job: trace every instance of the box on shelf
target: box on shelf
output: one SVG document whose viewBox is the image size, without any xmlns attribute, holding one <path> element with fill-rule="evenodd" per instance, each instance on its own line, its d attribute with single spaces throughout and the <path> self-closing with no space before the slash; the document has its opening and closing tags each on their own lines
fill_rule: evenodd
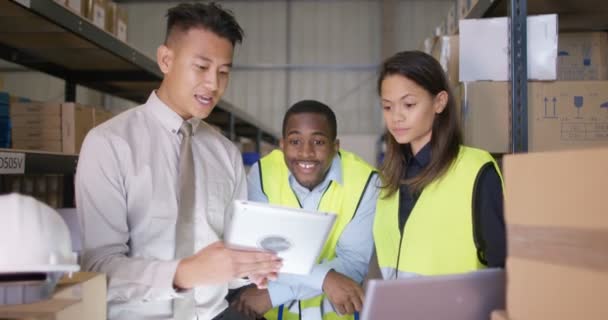
<svg viewBox="0 0 608 320">
<path fill-rule="evenodd" d="M 12 147 L 16 149 L 35 150 L 70 153 L 78 153 L 81 145 L 87 132 L 94 126 L 94 112 L 92 108 L 73 103 L 13 103 L 10 108 Z"/>
<path fill-rule="evenodd" d="M 478 0 L 458 0 L 458 18 L 461 19 L 465 19 L 472 8 L 477 4 Z"/>
<path fill-rule="evenodd" d="M 452 36 L 444 36 L 436 37 L 432 52 L 433 57 L 438 61 L 439 61 L 445 72 L 448 78 L 448 82 L 453 86 L 457 85 L 459 81 L 459 38 L 457 34 Z"/>
<path fill-rule="evenodd" d="M 520 320 L 552 319 L 559 320 L 581 319 L 590 320 L 605 320 L 608 315 L 606 300 L 608 293 L 608 267 L 606 234 L 608 234 L 608 204 L 605 193 L 608 188 L 608 148 L 590 149 L 508 155 L 504 156 L 505 206 L 505 219 L 507 226 L 508 251 L 507 268 L 507 310 L 509 318 Z"/>
<path fill-rule="evenodd" d="M 99 108 L 94 108 L 94 127 L 112 118 L 114 114 L 110 112 Z"/>
<path fill-rule="evenodd" d="M 494 81 L 508 81 L 510 60 L 509 55 L 509 31 L 508 17 L 472 19 L 460 19 L 460 27 L 459 80 L 464 82 L 489 80 Z M 527 17 L 527 57 L 528 79 L 537 80 L 555 80 L 557 72 L 557 50 L 558 46 L 557 25 L 557 14 L 531 16 Z"/>
<path fill-rule="evenodd" d="M 459 26 L 458 11 L 457 3 L 453 2 L 453 4 L 451 5 L 447 15 L 446 22 L 446 34 L 449 35 L 454 35 L 458 33 Z"/>
<path fill-rule="evenodd" d="M 107 30 L 118 38 L 124 42 L 128 42 L 127 41 L 128 14 L 126 8 L 116 3 L 109 1 L 107 7 L 106 22 Z"/>
<path fill-rule="evenodd" d="M 528 82 L 528 151 L 544 151 L 608 145 L 608 81 L 558 81 L 554 82 Z M 509 153 L 510 128 L 509 109 L 509 83 L 503 82 L 480 81 L 463 84 L 464 103 L 463 110 L 464 144 L 485 149 L 494 153 Z"/>
<path fill-rule="evenodd" d="M 558 80 L 608 80 L 608 32 L 574 32 L 572 33 L 559 33 L 558 60 Z"/>
<path fill-rule="evenodd" d="M 22 150 L 34 150 L 51 152 L 55 152 L 59 153 L 62 152 L 62 143 L 61 139 L 57 140 L 47 139 L 15 139 L 13 136 L 12 143 L 12 148 Z"/>
<path fill-rule="evenodd" d="M 83 272 L 73 273 L 72 278 L 64 278 L 60 280 L 51 299 L 41 301 L 36 303 L 15 305 L 0 305 L 0 313 L 3 318 L 26 320 L 77 320 L 82 319 L 99 320 L 106 319 L 107 312 L 106 309 L 106 280 L 105 275 L 98 273 Z"/>
<path fill-rule="evenodd" d="M 85 9 L 84 5 L 83 0 L 56 0 L 54 1 L 58 3 L 69 9 L 73 12 L 79 15 L 84 16 L 85 16 Z"/>
<path fill-rule="evenodd" d="M 84 0 L 85 16 L 87 18 L 95 25 L 101 29 L 108 30 L 108 26 L 106 24 L 106 19 L 108 4 L 108 0 Z"/>
<path fill-rule="evenodd" d="M 61 104 L 62 116 L 62 152 L 67 153 L 75 154 L 79 153 L 83 141 L 88 131 L 94 127 L 94 109 L 89 107 L 70 102 Z"/>
</svg>

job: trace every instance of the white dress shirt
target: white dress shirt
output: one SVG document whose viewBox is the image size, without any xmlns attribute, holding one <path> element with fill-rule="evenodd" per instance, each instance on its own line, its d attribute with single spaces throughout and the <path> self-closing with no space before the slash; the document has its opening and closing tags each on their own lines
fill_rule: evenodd
<svg viewBox="0 0 608 320">
<path fill-rule="evenodd" d="M 108 277 L 108 318 L 113 319 L 172 319 L 172 299 L 181 296 L 173 289 L 173 279 L 178 263 L 174 258 L 175 228 L 178 211 L 178 169 L 181 138 L 178 132 L 184 120 L 152 93 L 146 103 L 123 113 L 90 131 L 82 146 L 76 174 L 76 199 L 79 218 L 83 233 L 83 245 L 82 268 L 86 270 L 106 273 Z M 237 148 L 226 138 L 199 119 L 190 119 L 193 126 L 192 147 L 195 166 L 195 195 L 195 251 L 222 239 L 231 212 L 230 205 L 234 199 L 247 199 L 246 178 L 241 156 Z M 228 306 L 224 298 L 229 285 L 195 287 L 196 312 L 199 319 L 211 319 Z"/>
</svg>

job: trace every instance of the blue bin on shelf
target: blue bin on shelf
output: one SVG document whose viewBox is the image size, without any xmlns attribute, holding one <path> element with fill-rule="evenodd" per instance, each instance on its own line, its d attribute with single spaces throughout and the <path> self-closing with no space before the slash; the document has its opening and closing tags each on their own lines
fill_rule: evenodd
<svg viewBox="0 0 608 320">
<path fill-rule="evenodd" d="M 7 116 L 0 116 L 0 148 L 8 148 L 10 147 L 11 135 L 11 125 L 10 118 Z"/>
<path fill-rule="evenodd" d="M 10 102 L 10 95 L 6 92 L 0 92 L 0 105 L 6 104 L 7 106 Z"/>
<path fill-rule="evenodd" d="M 243 154 L 242 152 L 243 161 L 244 165 L 248 167 L 251 166 L 257 162 L 260 158 L 260 154 L 256 152 L 244 152 Z"/>
</svg>

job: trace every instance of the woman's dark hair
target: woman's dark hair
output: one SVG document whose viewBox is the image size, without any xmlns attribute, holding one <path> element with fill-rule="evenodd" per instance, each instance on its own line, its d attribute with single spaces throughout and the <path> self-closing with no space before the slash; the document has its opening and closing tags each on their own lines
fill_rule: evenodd
<svg viewBox="0 0 608 320">
<path fill-rule="evenodd" d="M 243 31 L 230 11 L 225 9 L 213 2 L 208 4 L 200 3 L 183 3 L 169 9 L 167 13 L 167 24 L 165 44 L 173 32 L 178 31 L 185 32 L 192 28 L 202 28 L 210 31 L 221 37 L 230 41 L 233 46 L 237 43 L 242 42 L 243 36 Z"/>
<path fill-rule="evenodd" d="M 399 190 L 400 184 L 407 184 L 411 193 L 419 193 L 429 184 L 439 178 L 446 172 L 457 157 L 462 140 L 462 135 L 460 130 L 456 105 L 445 74 L 441 66 L 432 56 L 420 51 L 403 51 L 394 55 L 383 62 L 378 80 L 378 93 L 381 94 L 382 83 L 385 78 L 396 75 L 404 77 L 414 82 L 435 97 L 442 91 L 447 92 L 448 98 L 446 108 L 440 113 L 435 115 L 432 127 L 431 146 L 431 159 L 429 164 L 418 176 L 404 181 L 407 168 L 405 155 L 403 151 L 405 146 L 400 145 L 389 132 L 385 133 L 387 148 L 381 169 L 381 173 L 386 198 Z"/>
</svg>

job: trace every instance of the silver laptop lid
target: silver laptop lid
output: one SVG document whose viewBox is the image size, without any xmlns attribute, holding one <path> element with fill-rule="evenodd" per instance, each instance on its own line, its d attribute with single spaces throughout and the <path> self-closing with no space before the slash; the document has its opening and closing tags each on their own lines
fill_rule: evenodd
<svg viewBox="0 0 608 320">
<path fill-rule="evenodd" d="M 437 276 L 421 276 L 403 279 L 391 280 L 373 280 L 369 282 L 362 313 L 361 320 L 385 320 L 394 319 L 431 320 L 489 320 L 491 311 L 505 308 L 505 274 L 503 269 L 486 269 L 469 273 Z"/>
</svg>

